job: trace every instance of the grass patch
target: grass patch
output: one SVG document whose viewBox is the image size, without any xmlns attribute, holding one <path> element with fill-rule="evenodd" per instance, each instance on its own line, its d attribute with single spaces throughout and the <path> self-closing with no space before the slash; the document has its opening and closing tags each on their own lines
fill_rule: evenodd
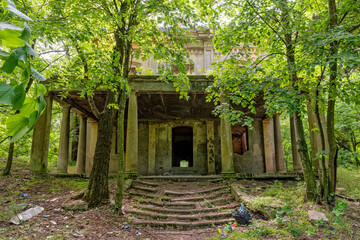
<svg viewBox="0 0 360 240">
<path fill-rule="evenodd" d="M 340 193 L 350 197 L 360 199 L 360 170 L 353 169 L 349 169 L 342 167 L 338 167 L 337 174 L 337 187 L 346 189 L 344 192 Z"/>
</svg>

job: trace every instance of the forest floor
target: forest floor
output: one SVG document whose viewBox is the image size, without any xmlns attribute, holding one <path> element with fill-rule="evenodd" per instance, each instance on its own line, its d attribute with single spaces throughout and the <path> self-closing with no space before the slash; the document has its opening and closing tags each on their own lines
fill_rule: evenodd
<svg viewBox="0 0 360 240">
<path fill-rule="evenodd" d="M 146 228 L 138 228 L 131 224 L 131 220 L 127 215 L 121 216 L 114 213 L 111 204 L 86 211 L 66 211 L 62 209 L 63 202 L 87 187 L 88 180 L 79 178 L 55 178 L 50 176 L 44 177 L 33 175 L 29 172 L 26 161 L 16 159 L 10 176 L 4 177 L 0 175 L 0 239 L 221 239 L 218 230 L 224 227 L 216 227 L 189 232 L 183 234 L 165 235 L 164 231 Z M 227 239 L 293 239 L 297 236 L 297 239 L 360 239 L 360 203 L 341 199 L 334 211 L 330 212 L 323 206 L 304 201 L 304 188 L 301 181 L 264 181 L 242 180 L 238 182 L 246 187 L 248 194 L 254 196 L 253 207 L 260 208 L 264 205 L 272 205 L 276 202 L 281 202 L 281 209 L 276 212 L 276 217 L 271 220 L 265 220 L 256 215 L 252 225 L 247 227 L 237 227 L 233 232 L 228 234 Z M 339 194 L 354 198 L 360 199 L 360 175 L 358 171 L 339 169 Z M 9 224 L 10 218 L 23 210 L 16 210 L 10 207 L 21 204 L 30 204 L 42 206 L 45 210 L 38 215 L 18 225 Z M 307 212 L 311 208 L 325 213 L 329 219 L 329 223 L 312 225 L 308 219 Z M 115 191 L 115 180 L 110 179 L 109 183 L 112 196 Z M 5 159 L 0 159 L 0 170 L 5 166 Z M 123 229 L 123 225 L 130 225 L 129 229 Z M 125 204 L 129 201 L 125 198 Z"/>
</svg>

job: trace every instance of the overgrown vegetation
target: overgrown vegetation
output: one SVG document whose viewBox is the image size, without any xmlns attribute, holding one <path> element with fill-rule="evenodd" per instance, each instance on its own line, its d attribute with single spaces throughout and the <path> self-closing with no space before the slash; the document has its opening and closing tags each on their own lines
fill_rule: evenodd
<svg viewBox="0 0 360 240">
<path fill-rule="evenodd" d="M 264 209 L 261 211 L 268 211 L 272 213 L 268 221 L 255 219 L 250 226 L 238 226 L 235 231 L 229 234 L 227 239 L 265 239 L 269 238 L 282 239 L 290 239 L 299 237 L 321 239 L 355 239 L 359 236 L 360 232 L 356 225 L 359 223 L 355 222 L 355 227 L 353 220 L 348 218 L 345 213 L 348 209 L 348 204 L 343 200 L 337 200 L 334 209 L 329 213 L 326 208 L 309 202 L 304 201 L 304 194 L 305 188 L 302 182 L 284 182 L 275 181 L 273 185 L 265 190 L 258 190 L 259 194 L 254 197 L 248 206 L 252 209 Z M 314 224 L 310 222 L 307 211 L 311 209 L 324 212 L 329 219 L 329 223 L 322 223 Z M 344 174 L 352 172 L 342 168 Z M 209 239 L 222 239 L 219 235 Z M 256 189 L 248 189 L 253 192 Z M 271 206 L 277 206 L 277 208 L 271 208 Z M 256 211 L 253 216 L 257 215 Z"/>
</svg>

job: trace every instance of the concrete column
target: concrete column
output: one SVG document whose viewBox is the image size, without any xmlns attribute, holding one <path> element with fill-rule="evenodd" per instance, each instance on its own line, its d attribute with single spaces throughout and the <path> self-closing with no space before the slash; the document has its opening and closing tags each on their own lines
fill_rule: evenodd
<svg viewBox="0 0 360 240">
<path fill-rule="evenodd" d="M 153 123 L 149 123 L 149 135 L 148 154 L 148 175 L 155 175 L 155 169 L 156 151 L 156 125 Z"/>
<path fill-rule="evenodd" d="M 48 153 L 49 148 L 50 130 L 51 125 L 52 105 L 52 100 L 50 96 L 46 94 L 45 99 L 46 103 L 46 107 L 42 114 L 37 121 L 34 127 L 31 151 L 30 162 L 30 170 L 33 172 L 42 173 L 46 173 L 47 169 Z"/>
<path fill-rule="evenodd" d="M 73 155 L 72 150 L 73 152 L 73 145 L 72 147 L 73 141 L 70 137 L 69 135 L 69 148 L 68 153 L 69 161 L 72 161 L 74 156 Z M 74 128 L 75 124 L 74 117 L 75 113 L 70 111 L 70 124 L 69 129 L 70 127 L 69 131 L 71 132 Z"/>
<path fill-rule="evenodd" d="M 207 173 L 210 174 L 215 174 L 215 156 L 214 137 L 214 122 L 212 121 L 208 121 L 206 122 L 207 136 L 207 161 L 208 169 Z"/>
<path fill-rule="evenodd" d="M 86 139 L 87 137 L 86 144 L 86 156 L 85 171 L 87 174 L 91 173 L 92 167 L 93 165 L 93 161 L 95 150 L 97 140 L 98 128 L 98 123 L 93 120 L 88 119 L 87 124 L 87 130 Z"/>
<path fill-rule="evenodd" d="M 298 144 L 299 140 L 296 128 L 295 119 L 293 114 L 291 114 L 290 119 L 291 138 L 292 153 L 293 161 L 293 168 L 294 172 L 301 172 L 303 171 L 302 166 L 300 155 L 298 149 Z"/>
<path fill-rule="evenodd" d="M 221 118 L 220 120 L 220 124 L 221 152 L 221 156 L 222 170 L 221 174 L 233 174 L 235 173 L 234 169 L 233 156 L 232 135 L 231 123 L 225 119 Z M 219 100 L 222 102 L 220 103 L 227 103 L 228 101 L 223 98 Z"/>
<path fill-rule="evenodd" d="M 266 173 L 275 173 L 276 171 L 275 149 L 274 126 L 273 118 L 266 118 L 266 119 L 262 121 L 263 125 L 264 146 L 265 156 L 265 165 Z"/>
<path fill-rule="evenodd" d="M 280 117 L 279 119 L 280 114 L 276 114 L 273 116 L 274 126 L 274 130 L 275 146 L 275 150 L 276 168 L 276 172 L 280 172 L 281 173 L 285 172 L 284 156 L 282 138 L 281 134 Z"/>
<path fill-rule="evenodd" d="M 77 155 L 76 172 L 80 174 L 85 173 L 86 152 L 86 139 L 87 121 L 86 116 L 80 115 L 79 116 L 79 135 L 78 144 Z"/>
<path fill-rule="evenodd" d="M 125 174 L 130 177 L 136 177 L 138 174 L 138 118 L 137 99 L 136 92 L 132 91 L 129 98 L 128 107 L 127 131 L 126 138 L 126 153 L 125 170 Z"/>
<path fill-rule="evenodd" d="M 58 152 L 57 171 L 60 172 L 67 173 L 68 168 L 69 152 L 69 143 L 70 123 L 70 105 L 65 105 L 63 106 L 62 119 L 60 131 L 59 148 Z"/>
</svg>

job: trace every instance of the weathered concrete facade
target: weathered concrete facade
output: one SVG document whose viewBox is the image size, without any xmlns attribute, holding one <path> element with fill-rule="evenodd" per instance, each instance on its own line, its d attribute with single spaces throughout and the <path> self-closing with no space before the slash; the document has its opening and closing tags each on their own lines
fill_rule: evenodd
<svg viewBox="0 0 360 240">
<path fill-rule="evenodd" d="M 278 114 L 271 118 L 267 117 L 261 102 L 256 107 L 257 113 L 253 115 L 254 121 L 251 129 L 243 126 L 233 126 L 226 120 L 220 119 L 213 115 L 214 105 L 206 101 L 205 89 L 213 83 L 212 78 L 203 75 L 211 67 L 211 63 L 225 58 L 214 50 L 212 43 L 212 35 L 197 33 L 197 38 L 195 42 L 189 43 L 188 48 L 193 65 L 189 67 L 189 73 L 190 87 L 188 100 L 179 99 L 179 94 L 172 85 L 159 80 L 157 76 L 136 75 L 130 83 L 131 93 L 127 104 L 126 115 L 126 122 L 125 147 L 126 151 L 125 172 L 128 176 L 182 174 L 204 175 L 221 174 L 225 175 L 237 173 L 275 173 L 284 171 L 284 160 Z M 50 93 L 50 97 L 64 106 L 62 129 L 59 151 L 58 168 L 59 172 L 67 172 L 67 166 L 69 147 L 69 114 L 71 110 L 79 115 L 79 134 L 76 172 L 89 174 L 91 171 L 97 136 L 98 124 L 86 100 L 78 96 L 76 91 L 70 91 L 66 99 L 60 98 L 60 90 L 53 89 Z M 113 173 L 117 171 L 116 125 L 114 122 L 111 150 L 111 157 L 109 169 Z M 156 75 L 159 64 L 150 59 L 145 61 L 135 59 L 132 67 L 143 67 L 147 72 L 150 68 Z M 95 101 L 104 102 L 104 94 L 99 90 L 95 95 Z M 40 121 L 36 125 L 45 126 L 46 130 L 49 126 Z M 35 127 L 34 136 L 38 134 L 39 127 Z M 233 49 L 233 54 L 238 53 L 241 49 Z M 46 152 L 40 158 L 45 159 Z"/>
</svg>

